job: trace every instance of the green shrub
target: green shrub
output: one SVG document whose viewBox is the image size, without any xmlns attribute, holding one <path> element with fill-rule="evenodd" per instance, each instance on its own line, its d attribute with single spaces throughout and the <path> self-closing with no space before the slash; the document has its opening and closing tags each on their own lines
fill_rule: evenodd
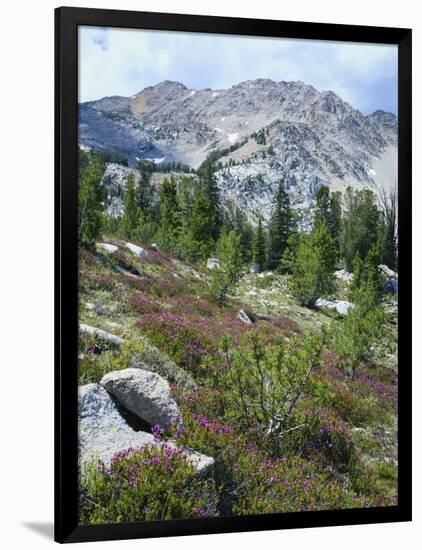
<svg viewBox="0 0 422 550">
<path fill-rule="evenodd" d="M 80 479 L 80 495 L 79 520 L 81 524 L 119 523 L 137 521 L 203 517 L 217 515 L 215 487 L 211 479 L 205 480 L 196 478 L 192 467 L 186 459 L 182 451 L 164 444 L 160 447 L 152 447 L 146 446 L 138 450 L 129 449 L 116 455 L 108 468 L 102 463 L 90 463 L 83 468 Z"/>
</svg>

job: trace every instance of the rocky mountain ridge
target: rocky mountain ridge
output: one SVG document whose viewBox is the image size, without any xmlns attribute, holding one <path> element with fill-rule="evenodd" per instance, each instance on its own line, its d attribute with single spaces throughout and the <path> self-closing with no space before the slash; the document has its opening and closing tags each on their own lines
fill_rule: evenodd
<svg viewBox="0 0 422 550">
<path fill-rule="evenodd" d="M 371 188 L 376 192 L 383 188 L 389 189 L 395 184 L 397 171 L 397 116 L 379 110 L 366 117 L 330 90 L 321 92 L 302 82 L 275 82 L 265 78 L 240 83 L 226 90 L 191 90 L 177 82 L 165 81 L 145 89 L 131 97 L 111 97 L 80 104 L 80 144 L 85 147 L 111 150 L 128 155 L 129 166 L 136 166 L 138 159 L 149 159 L 156 164 L 176 160 L 197 168 L 210 153 L 218 149 L 222 152 L 216 172 L 216 177 L 224 199 L 230 199 L 253 217 L 258 213 L 268 218 L 274 188 L 280 178 L 284 178 L 294 206 L 305 209 L 312 207 L 314 195 L 318 187 L 324 184 L 342 192 L 348 185 Z"/>
</svg>

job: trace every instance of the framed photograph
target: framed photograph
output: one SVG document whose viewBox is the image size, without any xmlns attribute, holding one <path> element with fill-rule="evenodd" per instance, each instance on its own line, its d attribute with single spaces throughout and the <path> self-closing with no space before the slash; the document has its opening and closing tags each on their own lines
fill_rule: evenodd
<svg viewBox="0 0 422 550">
<path fill-rule="evenodd" d="M 58 542 L 69 542 L 404 521 L 411 517 L 411 30 L 402 29 L 58 7 L 55 14 L 56 154 L 56 404 L 55 537 Z"/>
</svg>

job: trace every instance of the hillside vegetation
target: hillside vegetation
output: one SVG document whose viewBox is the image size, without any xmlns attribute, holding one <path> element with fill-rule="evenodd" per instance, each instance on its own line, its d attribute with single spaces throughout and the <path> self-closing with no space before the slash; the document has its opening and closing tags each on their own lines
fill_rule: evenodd
<svg viewBox="0 0 422 550">
<path fill-rule="evenodd" d="M 395 505 L 397 497 L 397 368 L 396 240 L 395 197 L 386 195 L 380 205 L 371 191 L 349 189 L 343 197 L 323 186 L 318 190 L 311 228 L 303 232 L 282 181 L 278 182 L 269 224 L 260 219 L 253 227 L 240 210 L 229 204 L 221 204 L 215 180 L 213 159 L 206 160 L 194 176 L 165 177 L 157 191 L 150 185 L 151 172 L 141 164 L 142 179 L 126 181 L 123 214 L 117 218 L 105 215 L 104 158 L 81 152 L 79 190 L 79 385 L 98 384 L 106 374 L 134 367 L 149 370 L 168 381 L 182 418 L 171 425 L 141 426 L 163 445 L 129 449 L 114 456 L 109 464 L 96 460 L 81 465 L 80 490 L 80 523 L 97 523 Z M 204 475 L 197 475 L 181 449 L 190 449 L 213 458 L 213 467 Z"/>
</svg>

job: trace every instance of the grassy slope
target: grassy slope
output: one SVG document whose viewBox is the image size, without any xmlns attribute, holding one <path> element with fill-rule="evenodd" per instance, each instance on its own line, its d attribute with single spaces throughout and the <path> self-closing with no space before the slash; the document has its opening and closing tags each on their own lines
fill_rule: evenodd
<svg viewBox="0 0 422 550">
<path fill-rule="evenodd" d="M 277 452 L 269 448 L 263 435 L 240 429 L 234 413 L 224 408 L 224 397 L 218 389 L 218 371 L 223 361 L 219 349 L 220 338 L 228 332 L 236 346 L 243 346 L 249 331 L 257 332 L 264 341 L 279 338 L 289 339 L 327 324 L 339 322 L 340 318 L 331 312 L 313 311 L 299 306 L 288 294 L 283 280 L 279 276 L 249 274 L 244 276 L 224 309 L 210 302 L 207 296 L 206 274 L 147 246 L 149 260 L 139 259 L 125 248 L 123 241 L 109 237 L 106 241 L 120 246 L 115 254 L 80 249 L 80 321 L 123 337 L 125 342 L 121 349 L 113 349 L 92 337 L 80 337 L 79 383 L 98 382 L 105 372 L 130 366 L 132 358 L 152 344 L 157 347 L 169 370 L 180 368 L 172 380 L 174 394 L 182 410 L 186 432 L 172 435 L 181 443 L 213 456 L 216 460 L 214 478 L 218 504 L 210 514 L 252 513 L 393 504 L 396 496 L 396 470 L 397 466 L 396 427 L 395 318 L 391 315 L 388 335 L 378 346 L 378 367 L 369 367 L 352 382 L 344 378 L 337 367 L 335 355 L 327 349 L 319 376 L 332 385 L 333 401 L 321 414 L 317 425 L 302 436 L 287 440 Z M 256 323 L 249 326 L 237 319 L 237 313 L 242 306 L 257 315 Z M 338 296 L 344 299 L 347 290 L 343 283 Z M 185 381 L 193 378 L 198 386 L 195 390 Z"/>
</svg>

